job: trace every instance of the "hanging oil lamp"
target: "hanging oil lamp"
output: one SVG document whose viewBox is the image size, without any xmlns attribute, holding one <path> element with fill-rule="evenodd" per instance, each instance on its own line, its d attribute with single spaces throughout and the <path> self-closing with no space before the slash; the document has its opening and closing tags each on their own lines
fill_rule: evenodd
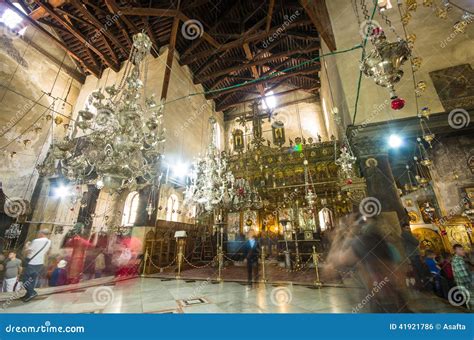
<svg viewBox="0 0 474 340">
<path fill-rule="evenodd" d="M 408 45 L 407 41 L 400 39 L 395 42 L 388 42 L 384 32 L 380 27 L 376 27 L 371 34 L 371 39 L 374 49 L 368 53 L 361 63 L 361 71 L 368 77 L 373 78 L 376 84 L 380 86 L 385 87 L 389 90 L 391 101 L 391 106 L 393 110 L 399 110 L 403 108 L 405 104 L 405 100 L 397 96 L 394 86 L 402 77 L 404 73 L 401 69 L 402 65 L 406 62 L 411 55 L 411 51 Z"/>
</svg>

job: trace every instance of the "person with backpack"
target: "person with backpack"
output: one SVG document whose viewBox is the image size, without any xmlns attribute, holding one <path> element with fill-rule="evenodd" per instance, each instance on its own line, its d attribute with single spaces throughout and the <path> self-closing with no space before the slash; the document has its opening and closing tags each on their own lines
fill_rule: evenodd
<svg viewBox="0 0 474 340">
<path fill-rule="evenodd" d="M 27 302 L 31 300 L 39 294 L 35 290 L 36 283 L 43 268 L 45 256 L 48 252 L 51 246 L 51 242 L 48 238 L 50 231 L 47 229 L 43 229 L 38 232 L 38 237 L 29 244 L 27 248 L 26 268 L 24 273 L 23 284 L 26 290 L 26 294 L 22 297 L 22 301 Z"/>
</svg>

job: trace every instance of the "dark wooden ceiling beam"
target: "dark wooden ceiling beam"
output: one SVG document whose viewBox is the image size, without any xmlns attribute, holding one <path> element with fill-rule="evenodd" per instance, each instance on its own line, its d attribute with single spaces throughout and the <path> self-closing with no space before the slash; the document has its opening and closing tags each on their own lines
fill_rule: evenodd
<svg viewBox="0 0 474 340">
<path fill-rule="evenodd" d="M 219 47 L 219 52 L 235 48 L 242 48 L 243 44 L 257 41 L 261 41 L 281 29 L 280 27 L 275 27 L 268 32 L 263 31 L 259 32 L 249 35 L 244 35 L 240 38 L 224 44 Z M 189 64 L 203 58 L 208 58 L 216 53 L 216 49 L 209 49 L 204 51 L 196 53 L 190 56 L 184 57 L 182 60 L 182 64 Z M 300 20 L 289 24 L 286 28 L 290 28 L 307 25 L 312 22 L 309 20 Z"/>
<path fill-rule="evenodd" d="M 222 22 L 224 22 L 228 15 L 233 12 L 237 5 L 239 5 L 239 1 L 235 1 L 233 2 L 229 2 L 227 3 L 231 5 L 230 6 L 222 10 L 223 14 L 220 15 L 220 19 L 210 28 L 209 33 L 210 35 L 211 33 L 214 38 L 215 36 L 216 30 Z M 194 41 L 193 42 L 190 47 L 186 49 L 182 55 L 188 55 L 196 48 L 202 44 L 205 40 L 202 36 Z M 229 38 L 224 38 L 227 39 Z"/>
<path fill-rule="evenodd" d="M 314 47 L 310 48 L 301 50 L 291 50 L 274 54 L 268 57 L 256 60 L 251 61 L 243 62 L 227 68 L 218 71 L 211 74 L 207 75 L 194 80 L 195 84 L 201 83 L 226 74 L 230 74 L 233 72 L 242 70 L 250 68 L 254 66 L 261 65 L 265 64 L 272 61 L 284 58 L 289 58 L 294 55 L 299 54 L 304 54 L 313 52 L 319 50 L 319 47 Z"/>
<path fill-rule="evenodd" d="M 275 0 L 270 0 L 269 3 L 268 11 L 266 21 L 266 27 L 265 31 L 268 33 L 270 29 L 271 25 L 272 18 L 273 14 L 274 4 L 275 6 Z"/>
<path fill-rule="evenodd" d="M 255 101 L 256 98 L 246 98 L 248 99 L 243 99 L 236 102 L 225 105 L 217 105 L 216 110 L 220 111 L 224 111 L 234 107 L 245 103 L 249 103 Z M 297 91 L 303 90 L 305 89 L 297 88 L 294 88 L 280 92 L 272 94 L 273 97 L 277 97 L 281 96 Z M 308 91 L 310 89 L 308 89 L 304 91 Z M 313 90 L 315 89 L 317 88 L 313 88 Z"/>
<path fill-rule="evenodd" d="M 303 98 L 298 99 L 277 104 L 277 106 L 273 109 L 276 111 L 281 108 L 291 105 L 293 105 L 304 102 L 311 102 L 317 100 L 317 94 L 313 94 Z M 247 116 L 246 120 L 252 120 L 252 110 L 243 112 L 240 111 L 231 113 L 227 112 L 224 116 L 224 120 L 227 121 L 243 116 Z M 232 103 L 221 107 L 216 105 L 216 111 L 225 111 L 231 109 L 236 106 L 247 103 L 247 102 L 251 102 L 255 101 L 255 98 L 247 99 L 240 102 Z M 297 91 L 304 91 L 310 93 L 318 89 L 319 87 L 306 89 L 302 88 L 294 88 L 283 92 L 282 95 L 292 92 Z"/>
<path fill-rule="evenodd" d="M 250 82 L 237 87 L 226 89 L 221 91 L 217 90 L 211 93 L 206 94 L 206 99 L 214 99 L 224 94 L 237 91 L 238 90 L 242 90 L 250 87 L 254 87 L 259 84 L 272 83 L 276 81 L 286 79 L 292 77 L 298 76 L 302 74 L 308 74 L 320 71 L 320 66 L 319 64 L 314 67 L 302 70 L 298 70 L 291 72 L 285 73 L 281 73 L 277 75 L 266 77 L 254 82 Z"/>
<path fill-rule="evenodd" d="M 102 24 L 98 18 L 90 12 L 87 8 L 81 1 L 77 0 L 69 0 L 72 4 L 83 16 L 87 18 L 96 30 L 97 33 L 106 37 L 120 49 L 121 49 L 124 54 L 126 54 L 129 52 L 127 50 L 114 34 L 110 33 L 107 29 L 103 29 L 105 26 L 105 24 Z"/>
<path fill-rule="evenodd" d="M 170 37 L 170 42 L 169 44 L 165 70 L 163 83 L 162 88 L 161 99 L 166 101 L 168 91 L 171 74 L 175 48 L 176 44 L 178 30 L 179 22 L 179 18 L 175 17 L 174 19 Z"/>
<path fill-rule="evenodd" d="M 180 11 L 176 9 L 170 8 L 166 9 L 143 7 L 118 7 L 117 5 L 117 10 L 124 15 L 135 16 L 144 16 L 171 17 L 175 17 L 179 15 Z M 107 2 L 111 2 L 111 0 L 104 0 Z"/>
<path fill-rule="evenodd" d="M 131 47 L 133 43 L 127 31 L 123 26 L 122 21 L 134 35 L 142 31 L 130 20 L 126 16 L 125 12 L 129 7 L 123 8 L 118 6 L 115 0 L 104 0 L 107 8 L 110 12 L 118 16 L 118 20 L 115 20 L 120 27 L 122 32 L 128 41 Z M 158 57 L 159 45 L 153 44 L 152 40 L 153 47 L 151 53 L 154 57 Z M 149 7 L 144 9 L 149 10 Z M 144 15 L 147 16 L 149 15 Z"/>
<path fill-rule="evenodd" d="M 336 50 L 336 44 L 331 22 L 329 16 L 327 9 L 325 0 L 299 0 L 299 2 L 304 9 L 306 13 L 318 31 L 319 34 L 323 39 L 331 52 Z"/>
<path fill-rule="evenodd" d="M 121 66 L 114 62 L 105 54 L 99 50 L 92 44 L 90 44 L 87 38 L 83 34 L 78 31 L 72 26 L 63 18 L 57 13 L 54 10 L 49 4 L 43 3 L 39 0 L 34 0 L 38 5 L 45 9 L 46 12 L 55 20 L 63 26 L 78 40 L 82 43 L 85 44 L 85 48 L 89 48 L 91 50 L 104 61 L 105 64 L 116 72 L 118 72 Z"/>
<path fill-rule="evenodd" d="M 66 44 L 53 35 L 44 28 L 37 22 L 33 19 L 26 15 L 20 10 L 16 7 L 13 4 L 10 0 L 0 0 L 0 2 L 4 2 L 9 8 L 20 16 L 24 20 L 28 22 L 37 29 L 48 37 L 53 42 L 59 47 L 68 53 L 72 58 L 80 63 L 83 67 L 86 70 L 97 77 L 101 76 L 100 75 L 100 71 L 87 63 L 78 55 L 74 51 L 70 50 Z"/>
</svg>

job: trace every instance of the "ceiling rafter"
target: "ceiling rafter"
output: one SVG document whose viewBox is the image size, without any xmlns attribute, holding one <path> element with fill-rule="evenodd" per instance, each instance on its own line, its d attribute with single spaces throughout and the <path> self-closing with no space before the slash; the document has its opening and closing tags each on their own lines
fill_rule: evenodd
<svg viewBox="0 0 474 340">
<path fill-rule="evenodd" d="M 85 70 L 99 78 L 100 72 L 98 69 L 84 61 L 78 54 L 70 49 L 66 44 L 56 37 L 49 32 L 44 28 L 36 21 L 23 13 L 23 12 L 14 6 L 10 0 L 2 0 L 10 9 L 19 15 L 23 19 L 27 21 L 37 29 L 44 34 L 50 38 L 55 44 L 66 52 L 75 60 L 81 64 Z"/>
<path fill-rule="evenodd" d="M 83 44 L 85 44 L 87 48 L 91 50 L 104 61 L 107 66 L 111 68 L 116 72 L 118 72 L 120 68 L 118 64 L 113 61 L 105 54 L 98 49 L 94 44 L 90 44 L 89 40 L 81 33 L 78 31 L 66 21 L 57 13 L 54 10 L 49 4 L 43 3 L 39 0 L 34 0 L 36 4 L 44 8 L 47 13 L 55 20 L 63 26 L 78 40 Z"/>
<path fill-rule="evenodd" d="M 248 43 L 257 41 L 261 41 L 276 32 L 281 28 L 275 27 L 268 32 L 268 33 L 264 31 L 255 33 L 250 35 L 244 35 L 240 38 L 224 44 L 220 46 L 219 51 L 224 51 L 228 49 L 241 48 L 244 43 Z M 201 52 L 191 55 L 193 56 L 183 57 L 182 64 L 189 64 L 203 58 L 207 58 L 215 54 L 217 52 L 212 49 L 208 49 Z M 300 20 L 289 24 L 287 27 L 289 28 L 307 25 L 312 22 L 308 20 Z"/>
</svg>

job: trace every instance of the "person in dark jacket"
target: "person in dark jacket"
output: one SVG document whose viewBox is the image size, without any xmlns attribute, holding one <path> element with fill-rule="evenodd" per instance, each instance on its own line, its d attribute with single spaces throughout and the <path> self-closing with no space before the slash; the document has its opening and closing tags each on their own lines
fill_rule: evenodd
<svg viewBox="0 0 474 340">
<path fill-rule="evenodd" d="M 254 277 L 256 279 L 258 276 L 258 260 L 260 253 L 260 245 L 257 240 L 255 236 L 255 230 L 250 230 L 248 234 L 248 239 L 245 244 L 244 249 L 244 256 L 247 262 L 248 284 L 251 285 Z M 255 276 L 252 275 L 255 271 Z"/>
</svg>

